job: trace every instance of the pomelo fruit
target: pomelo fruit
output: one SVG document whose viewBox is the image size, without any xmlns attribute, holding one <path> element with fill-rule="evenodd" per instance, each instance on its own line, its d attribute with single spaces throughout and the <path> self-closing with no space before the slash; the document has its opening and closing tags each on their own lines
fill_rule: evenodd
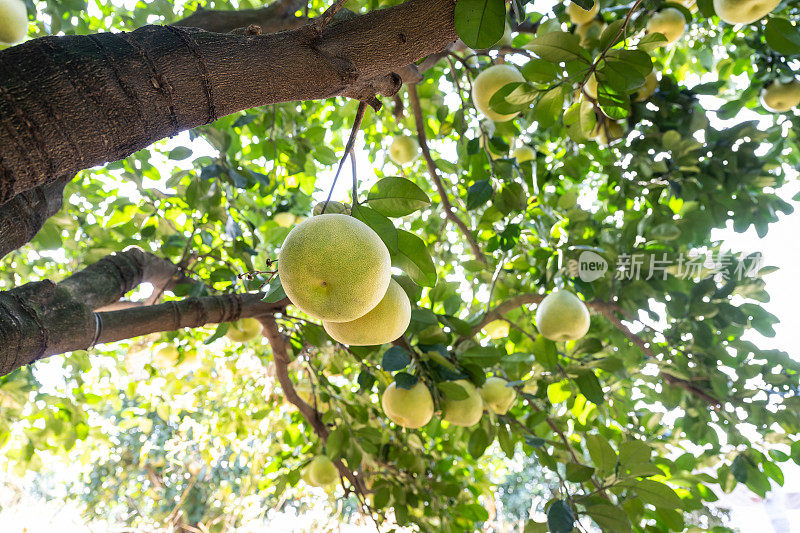
<svg viewBox="0 0 800 533">
<path fill-rule="evenodd" d="M 513 387 L 508 387 L 508 382 L 502 378 L 496 377 L 488 377 L 480 390 L 480 394 L 483 400 L 486 404 L 494 413 L 502 415 L 507 413 L 516 398 L 516 392 Z"/>
<path fill-rule="evenodd" d="M 590 324 L 590 316 L 586 305 L 574 294 L 566 290 L 558 290 L 549 294 L 539 303 L 535 317 L 536 326 L 540 334 L 546 338 L 555 341 L 577 340 L 582 337 L 588 332 Z"/>
<path fill-rule="evenodd" d="M 453 382 L 461 387 L 467 392 L 468 398 L 461 400 L 453 400 L 445 396 L 443 403 L 443 419 L 451 424 L 458 426 L 467 427 L 472 426 L 479 422 L 483 413 L 483 401 L 481 395 L 473 384 L 466 380 L 458 380 Z"/>
<path fill-rule="evenodd" d="M 323 326 L 327 333 L 335 340 L 344 344 L 357 346 L 378 345 L 393 341 L 404 333 L 409 324 L 411 315 L 411 306 L 408 296 L 399 284 L 392 278 L 386 293 L 378 305 L 363 316 L 348 322 L 337 322 L 323 321 Z"/>
<path fill-rule="evenodd" d="M 489 108 L 489 103 L 493 95 L 500 89 L 509 83 L 518 82 L 524 82 L 525 78 L 515 66 L 506 64 L 492 66 L 482 71 L 474 80 L 472 96 L 474 105 L 478 111 L 491 120 L 498 122 L 504 122 L 510 120 L 519 114 L 515 113 L 505 115 L 496 112 Z"/>
<path fill-rule="evenodd" d="M 426 385 L 420 381 L 409 389 L 404 389 L 397 387 L 396 383 L 392 382 L 383 393 L 381 402 L 384 412 L 391 421 L 400 426 L 412 429 L 419 428 L 425 425 L 431 420 L 434 410 L 433 399 Z"/>
</svg>

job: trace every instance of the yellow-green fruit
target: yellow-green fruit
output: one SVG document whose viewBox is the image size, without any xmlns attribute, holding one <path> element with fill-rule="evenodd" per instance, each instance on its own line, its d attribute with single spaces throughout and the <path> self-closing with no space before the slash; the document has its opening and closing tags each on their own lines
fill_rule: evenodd
<svg viewBox="0 0 800 533">
<path fill-rule="evenodd" d="M 623 126 L 617 122 L 609 120 L 607 121 L 598 121 L 590 134 L 589 137 L 595 140 L 602 145 L 607 145 L 612 141 L 623 137 L 625 133 Z"/>
<path fill-rule="evenodd" d="M 518 82 L 524 82 L 525 79 L 517 68 L 508 64 L 492 66 L 482 71 L 474 80 L 472 96 L 474 105 L 478 111 L 488 118 L 496 122 L 504 122 L 510 120 L 515 117 L 518 113 L 504 115 L 496 112 L 490 109 L 489 104 L 492 97 L 496 92 L 509 83 Z"/>
<path fill-rule="evenodd" d="M 512 31 L 510 25 L 506 22 L 503 36 L 501 38 L 495 45 L 497 47 L 511 47 L 513 39 Z"/>
<path fill-rule="evenodd" d="M 246 318 L 231 323 L 226 333 L 227 338 L 234 342 L 246 342 L 252 339 L 261 333 L 261 325 L 258 320 L 251 318 Z"/>
<path fill-rule="evenodd" d="M 781 0 L 714 0 L 713 3 L 715 12 L 722 20 L 731 24 L 745 24 L 757 21 L 775 9 Z"/>
<path fill-rule="evenodd" d="M 575 34 L 581 38 L 580 44 L 583 46 L 587 46 L 592 39 L 600 39 L 602 33 L 606 27 L 606 24 L 600 20 L 592 20 L 584 24 L 578 25 L 575 30 Z"/>
<path fill-rule="evenodd" d="M 389 155 L 392 160 L 399 165 L 402 165 L 410 163 L 418 157 L 419 150 L 419 146 L 416 140 L 412 137 L 405 135 L 401 135 L 394 138 L 389 149 Z"/>
<path fill-rule="evenodd" d="M 598 83 L 594 73 L 589 76 L 589 77 L 584 85 L 583 89 L 585 93 L 593 99 L 597 100 Z"/>
<path fill-rule="evenodd" d="M 28 18 L 26 4 L 21 0 L 0 0 L 0 43 L 10 44 L 14 44 L 23 40 L 27 34 L 28 30 Z"/>
<path fill-rule="evenodd" d="M 785 112 L 800 104 L 800 81 L 795 79 L 786 84 L 782 83 L 778 79 L 774 81 L 761 92 L 761 104 L 768 110 L 774 112 Z"/>
<path fill-rule="evenodd" d="M 540 334 L 546 338 L 555 341 L 561 341 L 576 340 L 582 337 L 588 332 L 590 324 L 590 316 L 586 305 L 574 294 L 565 290 L 559 290 L 553 292 L 544 298 L 538 306 L 535 317 L 536 326 Z"/>
<path fill-rule="evenodd" d="M 578 25 L 585 24 L 594 18 L 599 13 L 599 3 L 595 0 L 593 5 L 588 11 L 572 1 L 569 5 L 566 10 L 571 22 Z"/>
<path fill-rule="evenodd" d="M 312 216 L 317 216 L 322 214 L 323 207 L 326 214 L 349 214 L 350 210 L 346 204 L 336 201 L 331 201 L 327 202 L 327 207 L 325 201 L 316 204 L 313 209 Z"/>
<path fill-rule="evenodd" d="M 419 428 L 427 424 L 431 420 L 434 410 L 433 400 L 429 390 L 421 381 L 417 383 L 409 389 L 398 388 L 394 381 L 387 387 L 382 396 L 381 403 L 386 416 L 397 425 L 412 429 Z"/>
<path fill-rule="evenodd" d="M 314 458 L 308 466 L 307 478 L 310 484 L 319 487 L 324 487 L 334 483 L 339 479 L 338 470 L 329 457 L 321 455 Z"/>
<path fill-rule="evenodd" d="M 666 38 L 668 42 L 664 44 L 670 44 L 676 42 L 684 34 L 686 27 L 686 20 L 681 12 L 675 8 L 666 8 L 653 15 L 649 20 L 647 26 L 647 33 L 662 33 Z"/>
<path fill-rule="evenodd" d="M 635 101 L 640 102 L 647 100 L 656 90 L 658 86 L 658 79 L 655 71 L 651 71 L 651 73 L 646 76 L 644 85 L 637 91 L 635 97 Z"/>
<path fill-rule="evenodd" d="M 451 424 L 458 426 L 467 427 L 472 426 L 479 422 L 483 413 L 483 401 L 480 394 L 473 384 L 466 380 L 457 380 L 454 383 L 462 387 L 467 393 L 468 397 L 462 400 L 453 400 L 445 396 L 443 403 L 443 419 Z"/>
<path fill-rule="evenodd" d="M 280 226 L 286 228 L 290 227 L 295 224 L 296 220 L 296 216 L 294 214 L 287 212 L 281 212 L 274 215 L 273 220 L 275 222 Z"/>
<path fill-rule="evenodd" d="M 492 339 L 501 339 L 507 337 L 509 333 L 510 327 L 509 322 L 502 320 L 495 320 L 488 323 L 481 329 Z"/>
<path fill-rule="evenodd" d="M 327 213 L 309 219 L 294 227 L 285 240 L 279 254 L 278 265 L 279 276 L 284 290 L 293 304 L 305 313 L 318 319 L 339 322 L 351 321 L 364 315 L 376 306 L 386 293 L 391 277 L 391 262 L 388 250 L 375 231 L 362 222 L 348 215 Z"/>
<path fill-rule="evenodd" d="M 533 149 L 527 146 L 522 146 L 515 149 L 513 154 L 519 164 L 520 163 L 535 159 L 535 153 Z"/>
<path fill-rule="evenodd" d="M 348 322 L 337 322 L 323 321 L 323 326 L 327 333 L 335 340 L 341 343 L 353 346 L 361 346 L 378 345 L 393 341 L 403 334 L 410 323 L 411 307 L 409 299 L 403 288 L 392 278 L 385 295 L 376 307 L 363 316 Z"/>
<path fill-rule="evenodd" d="M 157 351 L 153 360 L 153 365 L 163 369 L 168 369 L 174 367 L 179 357 L 179 353 L 176 347 L 172 346 L 164 346 Z"/>
<path fill-rule="evenodd" d="M 516 392 L 512 387 L 508 387 L 508 382 L 502 378 L 496 377 L 489 377 L 480 389 L 480 393 L 483 400 L 490 409 L 496 414 L 506 414 L 516 399 Z"/>
</svg>

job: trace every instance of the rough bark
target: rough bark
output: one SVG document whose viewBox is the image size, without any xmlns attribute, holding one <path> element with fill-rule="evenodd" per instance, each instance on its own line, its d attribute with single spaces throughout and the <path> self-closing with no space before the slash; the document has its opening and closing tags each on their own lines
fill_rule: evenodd
<svg viewBox="0 0 800 533">
<path fill-rule="evenodd" d="M 265 7 L 254 9 L 232 10 L 228 11 L 199 9 L 191 15 L 174 23 L 175 26 L 201 28 L 211 32 L 226 33 L 253 25 L 259 26 L 262 33 L 273 33 L 298 28 L 309 22 L 307 18 L 294 16 L 295 12 L 306 5 L 305 0 L 279 0 Z"/>
<path fill-rule="evenodd" d="M 0 258 L 13 251 L 30 241 L 38 232 L 46 220 L 57 212 L 61 208 L 64 185 L 70 180 L 62 179 L 24 192 L 14 197 L 0 207 Z"/>
<path fill-rule="evenodd" d="M 260 316 L 285 307 L 286 301 L 269 304 L 262 301 L 262 294 L 234 294 L 187 299 L 156 305 L 135 307 L 116 311 L 94 312 L 97 308 L 117 301 L 121 296 L 144 281 L 159 285 L 178 281 L 177 268 L 169 262 L 134 247 L 121 253 L 109 256 L 57 284 L 48 280 L 30 283 L 6 292 L 0 292 L 0 375 L 5 375 L 22 366 L 52 355 L 89 348 L 95 344 L 111 342 L 148 334 Z"/>
<path fill-rule="evenodd" d="M 237 111 L 278 102 L 321 99 L 342 95 L 364 98 L 368 94 L 395 94 L 401 81 L 393 72 L 429 54 L 439 52 L 456 39 L 453 14 L 455 0 L 410 0 L 405 3 L 328 25 L 318 33 L 313 23 L 291 31 L 255 36 L 223 34 L 173 26 L 147 26 L 130 33 L 110 33 L 82 36 L 43 37 L 0 52 L 0 146 L 5 147 L 0 160 L 0 205 L 25 191 L 86 168 L 123 158 L 155 141 Z"/>
</svg>

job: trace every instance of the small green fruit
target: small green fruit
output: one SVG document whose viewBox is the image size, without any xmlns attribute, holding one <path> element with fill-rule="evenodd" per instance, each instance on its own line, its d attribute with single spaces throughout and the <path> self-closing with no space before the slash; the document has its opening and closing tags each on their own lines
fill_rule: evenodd
<svg viewBox="0 0 800 533">
<path fill-rule="evenodd" d="M 418 157 L 419 151 L 419 147 L 415 139 L 406 135 L 401 135 L 394 138 L 389 149 L 389 156 L 393 161 L 399 165 L 404 165 L 412 162 Z"/>
<path fill-rule="evenodd" d="M 496 377 L 489 377 L 480 389 L 480 393 L 483 400 L 494 413 L 501 415 L 506 414 L 512 405 L 516 398 L 516 392 L 512 387 L 508 387 L 508 382 L 502 378 Z"/>
<path fill-rule="evenodd" d="M 247 342 L 254 338 L 261 333 L 261 325 L 259 321 L 253 318 L 246 318 L 231 323 L 226 333 L 227 338 L 234 342 Z"/>
<path fill-rule="evenodd" d="M 588 332 L 590 324 L 590 316 L 586 305 L 574 294 L 565 290 L 560 290 L 553 292 L 544 298 L 538 306 L 535 318 L 536 325 L 541 335 L 548 339 L 555 341 L 561 341 L 576 340 L 582 337 Z"/>
<path fill-rule="evenodd" d="M 463 388 L 467 392 L 468 398 L 461 400 L 453 400 L 445 396 L 443 403 L 443 419 L 451 424 L 456 426 L 469 427 L 474 425 L 480 421 L 483 413 L 483 401 L 480 394 L 474 385 L 470 382 L 466 380 L 458 380 L 453 382 Z"/>
<path fill-rule="evenodd" d="M 408 390 L 397 387 L 396 383 L 392 382 L 383 393 L 381 402 L 384 412 L 391 421 L 400 426 L 412 429 L 419 428 L 425 425 L 431 420 L 434 410 L 433 400 L 429 390 L 422 382 L 418 382 Z"/>
<path fill-rule="evenodd" d="M 339 479 L 338 470 L 329 457 L 321 455 L 314 458 L 308 466 L 307 479 L 310 484 L 319 487 L 324 487 L 333 484 Z"/>
</svg>

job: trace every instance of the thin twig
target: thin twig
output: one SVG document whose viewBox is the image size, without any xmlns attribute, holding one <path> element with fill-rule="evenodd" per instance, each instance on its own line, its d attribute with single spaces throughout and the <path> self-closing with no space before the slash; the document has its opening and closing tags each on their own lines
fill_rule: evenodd
<svg viewBox="0 0 800 533">
<path fill-rule="evenodd" d="M 488 264 L 486 259 L 471 232 L 464 222 L 455 214 L 454 209 L 449 199 L 441 178 L 438 173 L 438 169 L 432 158 L 427 142 L 427 138 L 424 129 L 424 119 L 419 98 L 417 91 L 416 84 L 408 84 L 408 91 L 415 119 L 419 143 L 430 174 L 440 196 L 443 209 L 446 217 L 454 223 L 460 230 L 467 240 L 471 248 L 476 259 L 484 264 Z"/>
<path fill-rule="evenodd" d="M 353 157 L 351 153 L 366 110 L 367 103 L 360 101 L 352 129 L 345 148 L 345 151 L 340 161 L 329 192 L 322 209 L 321 214 L 324 214 L 328 204 L 330 202 L 335 186 L 344 163 L 349 155 Z M 354 208 L 358 204 L 357 193 L 357 183 L 354 169 L 353 181 L 354 179 L 353 202 Z"/>
<path fill-rule="evenodd" d="M 618 33 L 601 52 L 586 73 L 580 85 L 582 88 L 589 78 L 596 70 L 599 63 L 603 60 L 605 56 L 626 30 L 631 17 L 643 0 L 637 0 L 627 13 Z"/>
<path fill-rule="evenodd" d="M 339 10 L 343 7 L 347 0 L 336 0 L 323 14 L 316 18 L 313 24 L 314 29 L 317 33 L 321 33 L 324 28 L 329 24 Z"/>
</svg>

